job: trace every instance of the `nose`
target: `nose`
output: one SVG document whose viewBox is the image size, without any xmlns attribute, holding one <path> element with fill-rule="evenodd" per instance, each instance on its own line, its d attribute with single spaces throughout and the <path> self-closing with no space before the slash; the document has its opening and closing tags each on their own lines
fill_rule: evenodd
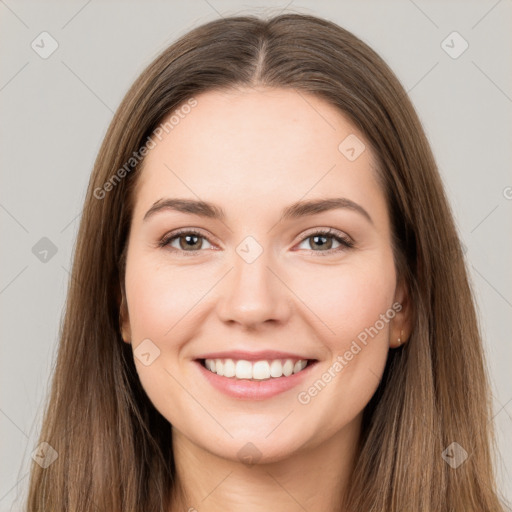
<svg viewBox="0 0 512 512">
<path fill-rule="evenodd" d="M 233 269 L 226 277 L 220 291 L 220 298 L 217 305 L 218 315 L 223 322 L 238 324 L 248 329 L 255 329 L 261 324 L 270 322 L 284 324 L 291 314 L 292 306 L 291 293 L 286 284 L 285 276 L 281 275 L 274 260 L 269 257 L 268 253 L 264 251 L 258 258 L 251 262 L 247 261 L 237 253 L 233 255 Z"/>
</svg>

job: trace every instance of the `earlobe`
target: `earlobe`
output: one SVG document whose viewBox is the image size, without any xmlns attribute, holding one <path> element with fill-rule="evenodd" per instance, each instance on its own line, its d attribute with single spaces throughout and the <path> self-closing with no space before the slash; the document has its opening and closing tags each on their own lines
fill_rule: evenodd
<svg viewBox="0 0 512 512">
<path fill-rule="evenodd" d="M 397 348 L 405 344 L 410 338 L 412 327 L 412 311 L 410 298 L 407 287 L 405 282 L 402 281 L 397 288 L 397 292 L 395 296 L 395 302 L 400 303 L 401 307 L 400 311 L 396 314 L 390 327 L 390 337 L 389 344 L 391 348 Z"/>
</svg>

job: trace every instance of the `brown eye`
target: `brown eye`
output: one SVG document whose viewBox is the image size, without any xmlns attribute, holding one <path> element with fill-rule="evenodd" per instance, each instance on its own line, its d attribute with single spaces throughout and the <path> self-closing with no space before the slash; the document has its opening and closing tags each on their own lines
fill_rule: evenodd
<svg viewBox="0 0 512 512">
<path fill-rule="evenodd" d="M 308 236 L 308 240 L 313 240 L 312 245 L 313 249 L 316 245 L 316 247 L 320 247 L 322 249 L 331 249 L 333 244 L 333 238 L 332 236 L 322 235 L 313 235 L 309 237 Z"/>
<path fill-rule="evenodd" d="M 317 253 L 325 253 L 329 254 L 350 248 L 354 246 L 354 243 L 347 237 L 340 235 L 342 234 L 336 235 L 330 230 L 328 231 L 322 231 L 316 232 L 304 238 L 301 244 L 309 241 L 310 250 Z M 339 245 L 334 247 L 333 248 L 333 243 Z"/>
<path fill-rule="evenodd" d="M 202 245 L 202 240 L 203 238 L 197 235 L 193 234 L 187 235 L 180 235 L 176 238 L 180 241 L 179 245 L 181 249 L 185 250 L 189 249 L 194 250 L 199 250 Z"/>
<path fill-rule="evenodd" d="M 204 241 L 209 243 L 203 235 L 195 231 L 184 231 L 176 233 L 172 233 L 164 238 L 160 244 L 161 247 L 168 247 L 173 251 L 181 253 L 189 253 L 193 254 L 205 249 L 204 245 Z"/>
</svg>

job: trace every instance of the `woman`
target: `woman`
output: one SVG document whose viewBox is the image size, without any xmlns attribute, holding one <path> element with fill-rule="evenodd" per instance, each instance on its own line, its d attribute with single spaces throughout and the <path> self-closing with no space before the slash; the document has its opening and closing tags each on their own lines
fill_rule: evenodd
<svg viewBox="0 0 512 512">
<path fill-rule="evenodd" d="M 248 16 L 224 18 L 195 28 L 163 52 L 134 83 L 115 115 L 95 163 L 82 216 L 52 391 L 41 434 L 40 461 L 32 466 L 28 510 L 91 510 L 156 511 L 192 510 L 475 511 L 501 511 L 493 474 L 489 392 L 478 324 L 457 231 L 429 145 L 415 111 L 398 80 L 381 58 L 357 37 L 333 23 L 307 15 L 285 14 L 266 20 Z"/>
</svg>

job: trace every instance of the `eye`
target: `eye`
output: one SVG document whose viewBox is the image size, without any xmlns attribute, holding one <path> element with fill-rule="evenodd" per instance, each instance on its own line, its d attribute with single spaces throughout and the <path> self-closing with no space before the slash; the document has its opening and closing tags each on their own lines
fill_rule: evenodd
<svg viewBox="0 0 512 512">
<path fill-rule="evenodd" d="M 331 229 L 316 231 L 310 234 L 302 240 L 301 244 L 302 244 L 310 240 L 314 241 L 309 245 L 312 247 L 320 247 L 320 250 L 311 250 L 321 256 L 327 255 L 354 247 L 354 242 L 346 236 L 330 228 Z M 340 246 L 332 248 L 333 241 Z"/>
<path fill-rule="evenodd" d="M 183 255 L 195 255 L 202 249 L 204 249 L 202 240 L 206 240 L 209 244 L 206 237 L 199 232 L 194 230 L 184 230 L 175 232 L 165 236 L 159 243 L 159 247 L 170 247 L 175 252 L 177 252 Z M 177 243 L 177 248 L 174 244 Z"/>
</svg>

